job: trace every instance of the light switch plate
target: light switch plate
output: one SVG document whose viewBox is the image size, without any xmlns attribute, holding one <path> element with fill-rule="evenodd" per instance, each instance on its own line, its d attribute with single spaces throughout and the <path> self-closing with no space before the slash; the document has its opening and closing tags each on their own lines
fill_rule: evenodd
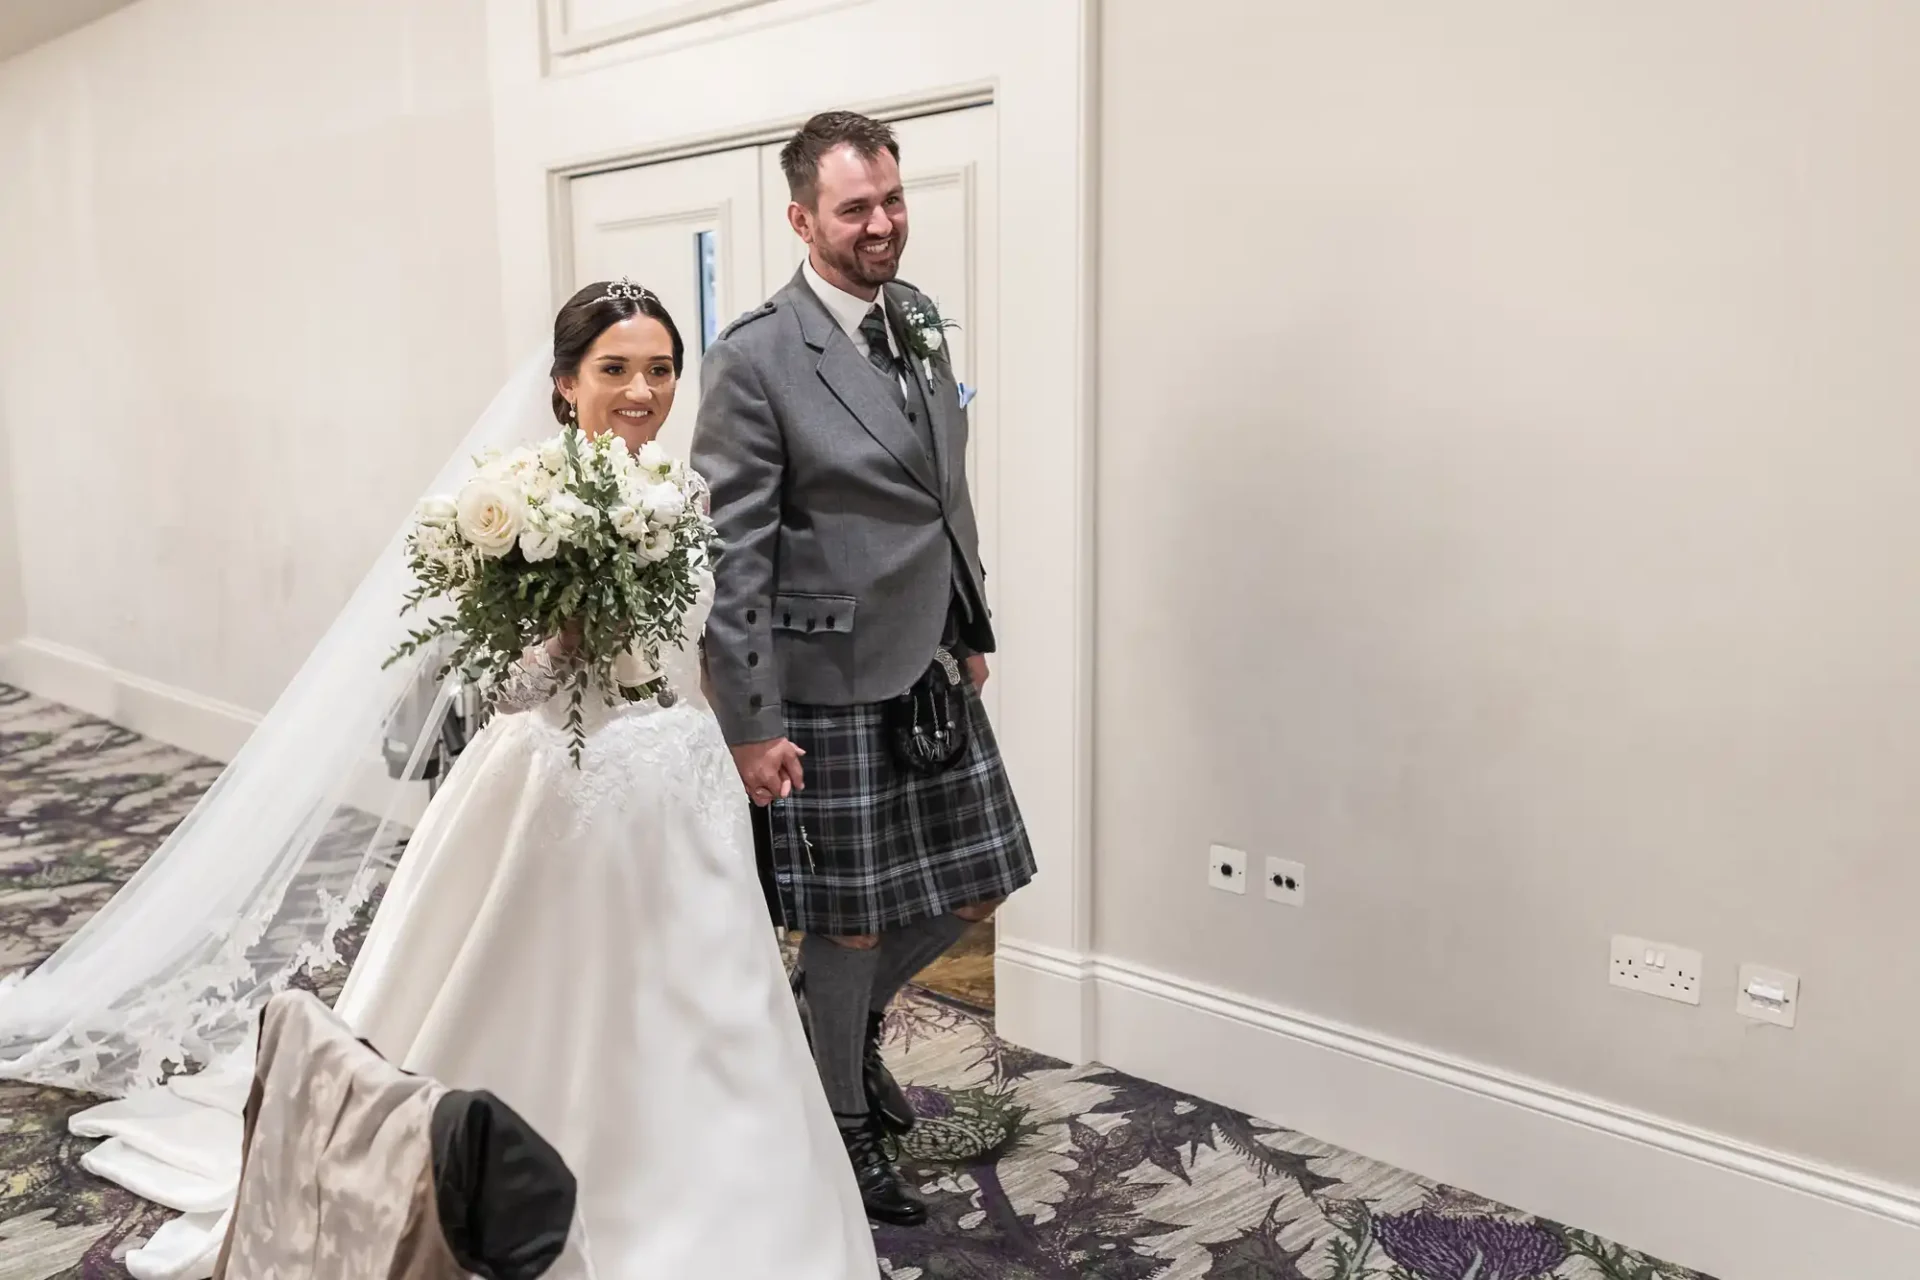
<svg viewBox="0 0 1920 1280">
<path fill-rule="evenodd" d="M 1213 888 L 1226 892 L 1243 895 L 1246 891 L 1248 857 L 1244 852 L 1215 844 L 1209 851 L 1208 876 L 1209 883 Z"/>
<path fill-rule="evenodd" d="M 1269 857 L 1266 862 L 1265 894 L 1270 901 L 1292 906 L 1304 906 L 1305 890 L 1305 867 L 1297 862 Z"/>
<path fill-rule="evenodd" d="M 1795 1024 L 1800 997 L 1798 976 L 1785 971 L 1749 963 L 1740 967 L 1735 1009 L 1741 1016 L 1754 1020 L 1790 1028 Z"/>
<path fill-rule="evenodd" d="M 1612 941 L 1610 964 L 1610 981 L 1612 985 L 1678 1002 L 1698 1006 L 1701 1002 L 1701 984 L 1704 962 L 1699 952 L 1673 945 L 1627 936 L 1615 936 Z"/>
</svg>

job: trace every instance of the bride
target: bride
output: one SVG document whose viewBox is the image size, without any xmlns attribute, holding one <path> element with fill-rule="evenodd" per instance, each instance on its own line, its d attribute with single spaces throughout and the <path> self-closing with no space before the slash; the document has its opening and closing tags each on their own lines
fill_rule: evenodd
<svg viewBox="0 0 1920 1280">
<path fill-rule="evenodd" d="M 662 659 L 670 691 L 653 701 L 607 707 L 586 699 L 588 741 L 577 769 L 569 756 L 565 697 L 553 697 L 564 636 L 531 650 L 414 829 L 336 1007 L 346 1022 L 392 1061 L 455 1088 L 492 1090 L 558 1148 L 577 1177 L 591 1270 L 601 1278 L 726 1275 L 869 1280 L 878 1272 L 869 1226 L 790 994 L 757 881 L 747 806 L 728 751 L 702 692 L 697 642 L 712 597 L 709 575 L 687 620 L 685 644 Z M 110 1139 L 89 1155 L 88 1168 L 184 1214 L 128 1259 L 136 1276 L 185 1280 L 210 1273 L 238 1173 L 239 1112 L 251 1069 L 248 1025 L 267 995 L 334 959 L 333 941 L 386 871 L 407 794 L 416 792 L 450 695 L 443 689 L 423 716 L 413 689 L 431 686 L 432 668 L 380 672 L 380 650 L 394 641 L 404 556 L 394 544 L 235 763 L 145 869 L 55 957 L 0 997 L 0 1074 L 120 1096 L 75 1118 L 75 1133 Z M 656 436 L 671 410 L 684 352 L 680 333 L 655 295 L 625 282 L 588 286 L 559 311 L 547 376 L 519 378 L 496 402 L 444 474 L 459 476 L 476 447 L 514 442 L 540 431 L 533 407 L 636 449 Z M 400 785 L 367 776 L 368 737 L 406 761 Z"/>
</svg>

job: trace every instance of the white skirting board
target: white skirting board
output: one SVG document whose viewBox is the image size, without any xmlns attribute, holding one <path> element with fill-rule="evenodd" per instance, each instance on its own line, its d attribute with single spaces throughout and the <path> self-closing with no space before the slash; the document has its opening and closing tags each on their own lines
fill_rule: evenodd
<svg viewBox="0 0 1920 1280">
<path fill-rule="evenodd" d="M 113 669 L 90 655 L 55 643 L 28 637 L 0 653 L 0 680 L 39 696 L 90 714 L 159 741 L 221 762 L 230 760 L 260 721 L 255 712 Z"/>
<path fill-rule="evenodd" d="M 55 643 L 29 638 L 0 651 L 0 681 L 120 726 L 151 739 L 223 763 L 231 761 L 261 721 L 258 713 L 115 669 L 88 654 Z M 365 768 L 349 782 L 344 799 L 361 810 L 411 825 L 424 813 L 428 789 L 421 783 L 396 784 L 388 777 L 383 761 L 370 757 Z"/>
<path fill-rule="evenodd" d="M 1920 1190 L 1878 1183 L 1511 1075 L 1114 960 L 1076 957 L 1003 937 L 996 958 L 996 1001 L 1007 1038 L 1053 1056 L 1088 1060 L 1228 1106 L 1407 1170 L 1600 1235 L 1724 1280 L 1841 1280 L 1846 1277 L 1920 1277 Z"/>
</svg>

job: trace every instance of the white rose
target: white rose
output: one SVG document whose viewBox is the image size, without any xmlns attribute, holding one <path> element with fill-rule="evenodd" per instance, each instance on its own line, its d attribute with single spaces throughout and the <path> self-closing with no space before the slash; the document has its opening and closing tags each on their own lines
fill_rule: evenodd
<svg viewBox="0 0 1920 1280">
<path fill-rule="evenodd" d="M 570 540 L 585 527 L 591 526 L 593 512 L 589 506 L 571 493 L 562 491 L 545 503 L 545 513 L 548 521 L 561 536 Z"/>
<path fill-rule="evenodd" d="M 651 563 L 657 563 L 666 559 L 670 556 L 674 548 L 675 539 L 671 530 L 654 528 L 647 531 L 640 541 L 639 551 L 642 558 Z"/>
<path fill-rule="evenodd" d="M 638 461 L 641 468 L 653 475 L 663 478 L 671 474 L 674 463 L 672 456 L 656 441 L 647 441 L 639 450 Z"/>
<path fill-rule="evenodd" d="M 642 496 L 642 505 L 653 522 L 663 525 L 672 525 L 680 519 L 685 510 L 685 495 L 677 488 L 670 484 L 662 483 L 649 486 Z"/>
<path fill-rule="evenodd" d="M 643 653 L 630 650 L 615 658 L 612 664 L 612 671 L 615 682 L 624 687 L 639 687 L 658 679 L 661 673 L 658 667 Z"/>
<path fill-rule="evenodd" d="M 539 450 L 539 461 L 542 468 L 548 472 L 558 474 L 562 472 L 566 465 L 566 451 L 561 441 L 556 438 L 543 443 Z"/>
<path fill-rule="evenodd" d="M 435 496 L 424 499 L 420 504 L 417 515 L 418 521 L 423 525 L 433 527 L 448 527 L 453 525 L 457 517 L 457 508 L 453 499 L 443 496 Z"/>
<path fill-rule="evenodd" d="M 929 353 L 939 351 L 944 344 L 944 335 L 938 328 L 930 327 L 922 331 L 922 339 Z"/>
<path fill-rule="evenodd" d="M 624 504 L 615 508 L 609 513 L 614 530 L 620 537 L 636 542 L 644 536 L 647 530 L 647 520 L 644 512 L 634 506 Z"/>
<path fill-rule="evenodd" d="M 525 521 L 524 505 L 520 496 L 510 484 L 484 477 L 469 482 L 456 498 L 456 516 L 459 532 L 466 541 L 491 558 L 504 557 L 511 549 Z"/>
</svg>

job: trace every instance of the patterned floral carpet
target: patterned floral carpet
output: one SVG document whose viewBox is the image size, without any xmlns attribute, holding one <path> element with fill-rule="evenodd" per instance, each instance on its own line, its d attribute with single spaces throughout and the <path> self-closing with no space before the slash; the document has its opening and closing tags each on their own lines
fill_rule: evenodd
<svg viewBox="0 0 1920 1280">
<path fill-rule="evenodd" d="M 925 1229 L 878 1231 L 884 1273 L 896 1280 L 1577 1280 L 1705 1280 L 1574 1229 L 1532 1218 L 1227 1110 L 1099 1068 L 1074 1069 L 1003 1044 L 979 1014 L 915 993 L 890 1012 L 887 1051 L 925 1119 L 908 1142 L 903 1163 L 931 1200 L 934 1217 Z M 218 771 L 204 762 L 0 685 L 0 972 L 34 963 L 49 953 L 126 880 Z M 66 1134 L 66 1119 L 89 1099 L 0 1081 L 0 1280 L 105 1279 L 127 1275 L 117 1259 L 164 1221 L 165 1213 L 87 1175 L 78 1166 L 87 1144 Z"/>
</svg>

